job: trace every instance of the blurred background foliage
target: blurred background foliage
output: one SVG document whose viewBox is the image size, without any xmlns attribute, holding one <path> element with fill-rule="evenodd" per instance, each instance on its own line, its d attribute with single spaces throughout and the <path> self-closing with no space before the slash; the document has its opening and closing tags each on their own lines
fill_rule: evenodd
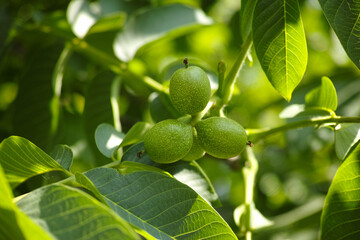
<svg viewBox="0 0 360 240">
<path fill-rule="evenodd" d="M 12 135 L 23 135 L 49 153 L 58 143 L 69 145 L 74 153 L 73 171 L 82 171 L 110 162 L 94 148 L 94 130 L 100 122 L 113 122 L 109 98 L 112 81 L 117 75 L 90 54 L 76 50 L 69 55 L 63 73 L 61 92 L 57 92 L 52 80 L 55 66 L 63 49 L 74 37 L 70 24 L 66 20 L 66 12 L 70 1 L 12 0 L 0 2 L 0 103 L 0 140 Z M 115 57 L 112 46 L 114 37 L 139 9 L 179 3 L 202 9 L 206 15 L 214 20 L 212 24 L 173 34 L 139 50 L 134 58 L 126 65 L 134 75 L 121 77 L 128 78 L 120 88 L 119 97 L 120 118 L 123 133 L 138 121 L 152 122 L 149 109 L 150 89 L 134 78 L 148 75 L 165 85 L 175 70 L 182 66 L 181 59 L 188 57 L 191 63 L 199 65 L 206 69 L 216 83 L 217 64 L 221 59 L 230 68 L 238 53 L 242 42 L 239 18 L 240 0 L 131 0 L 124 1 L 126 9 L 121 18 L 116 18 L 118 25 L 86 35 L 84 40 L 97 49 Z M 326 128 L 316 129 L 309 127 L 271 136 L 255 144 L 254 149 L 259 161 L 255 200 L 258 209 L 266 216 L 275 221 L 274 226 L 255 234 L 256 239 L 317 239 L 323 200 L 332 179 L 341 162 L 337 159 L 333 145 L 333 132 Z M 322 76 L 331 77 L 338 94 L 338 115 L 349 116 L 360 116 L 360 72 L 347 56 L 325 18 L 317 1 L 313 0 L 300 1 L 309 54 L 307 69 L 303 80 L 295 90 L 291 102 L 287 103 L 272 87 L 263 73 L 253 49 L 238 78 L 233 97 L 226 109 L 226 115 L 242 124 L 246 128 L 263 128 L 279 126 L 287 121 L 278 116 L 288 104 L 303 104 L 305 94 L 315 87 L 320 85 Z M 232 212 L 243 200 L 243 186 L 239 162 L 234 159 L 221 161 L 206 157 L 198 161 L 211 180 L 224 206 L 217 209 L 234 230 L 238 231 L 232 217 Z M 108 1 L 111 11 L 116 13 L 118 9 L 113 1 Z"/>
</svg>

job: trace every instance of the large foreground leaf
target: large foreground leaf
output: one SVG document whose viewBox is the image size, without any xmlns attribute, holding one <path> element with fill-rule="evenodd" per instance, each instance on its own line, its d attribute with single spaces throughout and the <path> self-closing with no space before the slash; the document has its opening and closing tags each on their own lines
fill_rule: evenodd
<svg viewBox="0 0 360 240">
<path fill-rule="evenodd" d="M 360 180 L 359 182 L 360 174 L 360 161 L 353 158 L 349 158 L 340 166 L 333 180 L 326 198 L 321 221 L 321 239 L 326 240 L 338 240 L 342 239 L 351 240 L 356 240 L 360 239 L 360 233 L 359 229 L 360 219 Z"/>
<path fill-rule="evenodd" d="M 307 62 L 307 48 L 304 30 L 300 14 L 299 6 L 297 0 L 258 0 L 257 4 L 255 8 L 252 29 L 253 27 L 253 40 L 257 55 L 263 69 L 269 80 L 276 90 L 288 101 L 291 99 L 291 94 L 302 78 L 306 68 Z"/>
<path fill-rule="evenodd" d="M 140 239 L 126 222 L 96 200 L 88 195 L 78 190 L 70 188 L 66 186 L 58 185 L 50 185 L 31 192 L 23 198 L 19 200 L 17 204 L 21 210 L 40 226 L 45 229 L 58 239 Z"/>
<path fill-rule="evenodd" d="M 26 139 L 21 137 L 13 136 L 4 140 L 0 145 L 0 163 L 3 167 L 7 178 L 12 188 L 16 187 L 18 185 L 27 179 L 33 176 L 47 172 L 52 171 L 61 171 L 71 176 L 71 173 L 67 172 L 64 168 L 60 166 L 58 162 L 57 162 L 35 145 Z"/>
<path fill-rule="evenodd" d="M 319 0 L 321 6 L 326 17 L 339 39 L 342 45 L 350 58 L 360 70 L 360 0 Z"/>
<path fill-rule="evenodd" d="M 5 175 L 0 164 L 0 167 L 0 224 L 0 239 L 15 239 L 19 240 L 32 239 L 45 239 L 43 240 L 51 239 L 48 234 L 30 220 L 26 215 L 21 212 L 13 202 L 13 195 L 9 186 L 6 180 Z"/>
<path fill-rule="evenodd" d="M 140 171 L 122 175 L 116 169 L 98 168 L 90 171 L 85 174 L 103 196 L 105 200 L 112 209 L 123 218 L 130 223 L 146 231 L 154 237 L 160 239 L 236 239 L 236 237 L 228 225 L 212 207 L 189 187 L 166 175 L 158 172 L 148 171 Z"/>
<path fill-rule="evenodd" d="M 192 8 L 178 4 L 174 4 L 155 8 L 140 12 L 132 17 L 125 25 L 123 31 L 115 38 L 114 47 L 115 53 L 118 58 L 123 61 L 129 61 L 134 57 L 138 49 L 139 49 L 146 44 L 170 34 L 168 33 L 176 34 L 175 29 L 179 35 L 179 31 L 185 31 L 192 27 L 210 24 L 212 21 L 199 9 Z"/>
</svg>

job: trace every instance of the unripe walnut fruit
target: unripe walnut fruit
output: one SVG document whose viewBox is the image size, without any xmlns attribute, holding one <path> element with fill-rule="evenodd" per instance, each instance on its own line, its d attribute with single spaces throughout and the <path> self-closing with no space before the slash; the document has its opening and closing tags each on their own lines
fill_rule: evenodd
<svg viewBox="0 0 360 240">
<path fill-rule="evenodd" d="M 247 141 L 247 136 L 245 131 L 243 127 L 238 123 L 228 118 L 222 117 L 211 117 L 204 120 L 199 121 L 195 126 L 200 145 L 209 155 L 219 158 L 227 159 L 239 155 L 244 149 L 246 145 Z"/>
<path fill-rule="evenodd" d="M 199 112 L 203 110 L 206 106 L 210 99 L 211 95 L 211 91 L 210 82 L 205 72 L 200 68 L 195 66 L 185 67 L 186 68 L 179 69 L 175 72 L 171 78 L 170 83 L 169 92 L 170 90 L 170 98 L 175 108 L 180 112 L 184 114 L 194 114 Z"/>
<path fill-rule="evenodd" d="M 192 126 L 188 124 L 173 119 L 169 119 L 160 122 L 155 125 L 150 129 L 146 133 L 144 137 L 144 143 L 145 149 L 149 156 L 152 161 L 159 163 L 170 163 L 175 162 L 185 157 L 191 148 L 193 141 Z"/>
<path fill-rule="evenodd" d="M 192 146 L 190 150 L 185 157 L 182 158 L 182 160 L 189 161 L 197 160 L 203 157 L 205 153 L 205 151 L 200 145 L 195 129 L 193 129 L 195 133 L 193 136 L 193 142 Z"/>
</svg>

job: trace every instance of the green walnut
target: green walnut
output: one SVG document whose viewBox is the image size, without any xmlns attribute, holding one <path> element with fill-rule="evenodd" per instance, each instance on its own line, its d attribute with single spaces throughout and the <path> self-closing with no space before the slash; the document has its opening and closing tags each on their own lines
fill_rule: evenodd
<svg viewBox="0 0 360 240">
<path fill-rule="evenodd" d="M 203 110 L 206 106 L 210 99 L 211 95 L 211 91 L 210 82 L 205 72 L 200 68 L 195 66 L 185 67 L 186 68 L 179 69 L 172 75 L 169 88 L 170 94 L 170 98 L 172 102 L 174 107 L 180 112 L 184 114 L 194 114 L 199 112 Z"/>
<path fill-rule="evenodd" d="M 219 158 L 227 159 L 239 155 L 244 149 L 246 145 L 247 141 L 247 136 L 245 131 L 243 127 L 238 123 L 233 120 L 223 117 L 211 117 L 204 120 L 199 121 L 195 126 L 200 145 L 209 155 Z"/>
<path fill-rule="evenodd" d="M 160 122 L 156 124 L 150 129 L 146 133 L 144 137 L 144 143 L 145 149 L 149 156 L 152 161 L 159 163 L 170 163 L 175 162 L 181 159 L 187 155 L 192 146 L 193 140 L 192 126 L 188 124 L 173 119 L 169 119 Z"/>
<path fill-rule="evenodd" d="M 182 160 L 189 161 L 197 160 L 204 156 L 205 152 L 203 148 L 200 145 L 195 129 L 193 129 L 195 133 L 193 135 L 193 142 L 192 146 L 190 150 L 185 157 L 182 158 Z"/>
</svg>

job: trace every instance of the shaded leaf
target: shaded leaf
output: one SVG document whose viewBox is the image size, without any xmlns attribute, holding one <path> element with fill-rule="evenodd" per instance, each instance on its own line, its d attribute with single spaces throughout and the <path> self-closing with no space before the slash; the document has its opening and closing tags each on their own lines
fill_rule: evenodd
<svg viewBox="0 0 360 240">
<path fill-rule="evenodd" d="M 126 222 L 96 200 L 84 193 L 76 189 L 61 185 L 49 185 L 31 192 L 22 198 L 17 203 L 18 207 L 35 222 L 49 232 L 58 239 L 99 239 L 100 237 L 106 239 L 140 239 Z"/>
<path fill-rule="evenodd" d="M 27 61 L 27 65 L 23 74 L 19 82 L 18 94 L 16 99 L 13 120 L 13 134 L 25 137 L 46 151 L 50 149 L 52 141 L 52 137 L 56 131 L 59 117 L 59 111 L 60 107 L 59 98 L 55 94 L 52 83 L 54 71 L 60 55 L 63 48 L 62 44 L 57 44 L 44 47 L 41 45 L 48 45 L 45 40 L 40 39 L 41 35 L 35 37 L 39 38 L 38 46 L 34 47 L 34 51 L 30 54 L 32 58 Z"/>
<path fill-rule="evenodd" d="M 13 195 L 11 189 L 6 180 L 5 175 L 0 164 L 0 167 L 0 223 L 0 239 L 15 239 L 19 240 L 26 239 L 51 239 L 48 234 L 30 220 L 26 215 L 19 211 L 17 207 L 13 202 Z"/>
<path fill-rule="evenodd" d="M 240 25 L 242 40 L 245 41 L 245 40 L 251 32 L 252 23 L 254 11 L 257 1 L 258 0 L 241 0 L 240 17 Z"/>
<path fill-rule="evenodd" d="M 318 87 L 312 90 L 308 93 L 307 93 L 305 97 L 306 107 L 309 107 L 322 108 L 331 112 L 336 110 L 337 108 L 337 97 L 336 90 L 333 84 L 329 78 L 325 77 L 324 76 L 321 80 L 321 86 Z"/>
<path fill-rule="evenodd" d="M 267 77 L 276 90 L 288 101 L 290 101 L 292 93 L 301 80 L 305 71 L 307 63 L 307 48 L 304 30 L 300 14 L 299 3 L 295 0 L 258 0 L 255 8 L 252 27 L 253 31 L 253 41 L 257 56 L 264 71 Z"/>
<path fill-rule="evenodd" d="M 144 143 L 142 142 L 133 146 L 126 151 L 122 157 L 122 161 L 128 161 L 141 163 L 156 167 L 164 170 L 168 172 L 172 175 L 179 181 L 187 185 L 197 192 L 201 196 L 206 200 L 216 207 L 221 205 L 217 195 L 211 183 L 206 174 L 202 169 L 196 162 L 180 161 L 170 164 L 162 164 L 156 163 L 151 160 L 146 152 L 144 152 Z"/>
<path fill-rule="evenodd" d="M 336 34 L 349 57 L 354 62 L 356 66 L 360 69 L 360 6 L 360 0 L 346 0 L 342 1 L 334 0 L 319 0 L 320 4 L 327 19 Z"/>
<path fill-rule="evenodd" d="M 213 208 L 190 188 L 174 179 L 161 173 L 149 171 L 141 171 L 123 175 L 114 169 L 98 168 L 90 171 L 85 174 L 93 183 L 104 197 L 111 209 L 113 210 L 128 222 L 146 231 L 154 237 L 160 239 L 207 239 L 211 238 L 228 239 L 236 239 L 235 235 L 227 224 Z"/>
<path fill-rule="evenodd" d="M 126 134 L 124 139 L 123 140 L 120 145 L 120 147 L 131 145 L 139 142 L 142 141 L 145 134 L 148 129 L 152 127 L 151 126 L 149 123 L 143 122 L 136 122 L 138 123 L 134 124 Z"/>
<path fill-rule="evenodd" d="M 13 136 L 2 141 L 0 145 L 0 163 L 3 167 L 7 178 L 12 188 L 15 187 L 29 178 L 33 176 L 51 171 L 61 171 L 71 176 L 71 173 L 67 172 L 63 167 L 39 148 L 35 145 L 26 139 L 21 137 Z"/>
<path fill-rule="evenodd" d="M 117 57 L 123 61 L 128 61 L 132 59 L 140 48 L 149 43 L 166 36 L 170 33 L 173 35 L 182 33 L 189 30 L 195 26 L 212 24 L 212 21 L 201 10 L 178 4 L 172 4 L 146 10 L 139 12 L 131 17 L 124 27 L 123 31 L 119 33 L 114 42 L 114 50 Z"/>
<path fill-rule="evenodd" d="M 95 132 L 95 141 L 97 146 L 101 153 L 107 157 L 111 158 L 113 154 L 117 149 L 122 142 L 125 136 L 125 134 L 121 132 L 118 132 L 112 125 L 105 123 L 103 123 L 98 126 Z"/>
<path fill-rule="evenodd" d="M 338 239 L 356 240 L 360 238 L 359 224 L 360 198 L 359 200 L 360 190 L 360 161 L 354 158 L 348 158 L 339 168 L 333 180 L 326 197 L 321 219 L 321 239 L 328 240 L 340 240 Z"/>
<path fill-rule="evenodd" d="M 65 169 L 69 171 L 72 164 L 73 158 L 73 153 L 70 147 L 66 145 L 56 145 L 54 149 L 51 154 L 51 157 L 57 162 Z"/>
<path fill-rule="evenodd" d="M 359 145 L 360 141 L 360 123 L 341 123 L 336 126 L 335 131 L 335 150 L 338 157 L 338 158 L 343 159 L 342 160 L 347 158 Z"/>
<path fill-rule="evenodd" d="M 104 163 L 104 159 L 103 155 L 99 152 L 94 138 L 96 129 L 101 123 L 106 123 L 113 124 L 113 117 L 112 108 L 110 100 L 111 92 L 111 86 L 115 75 L 108 71 L 106 71 L 99 74 L 93 79 L 89 83 L 85 96 L 85 104 L 83 116 L 83 119 L 87 140 L 96 157 L 97 163 L 99 165 Z"/>
</svg>

